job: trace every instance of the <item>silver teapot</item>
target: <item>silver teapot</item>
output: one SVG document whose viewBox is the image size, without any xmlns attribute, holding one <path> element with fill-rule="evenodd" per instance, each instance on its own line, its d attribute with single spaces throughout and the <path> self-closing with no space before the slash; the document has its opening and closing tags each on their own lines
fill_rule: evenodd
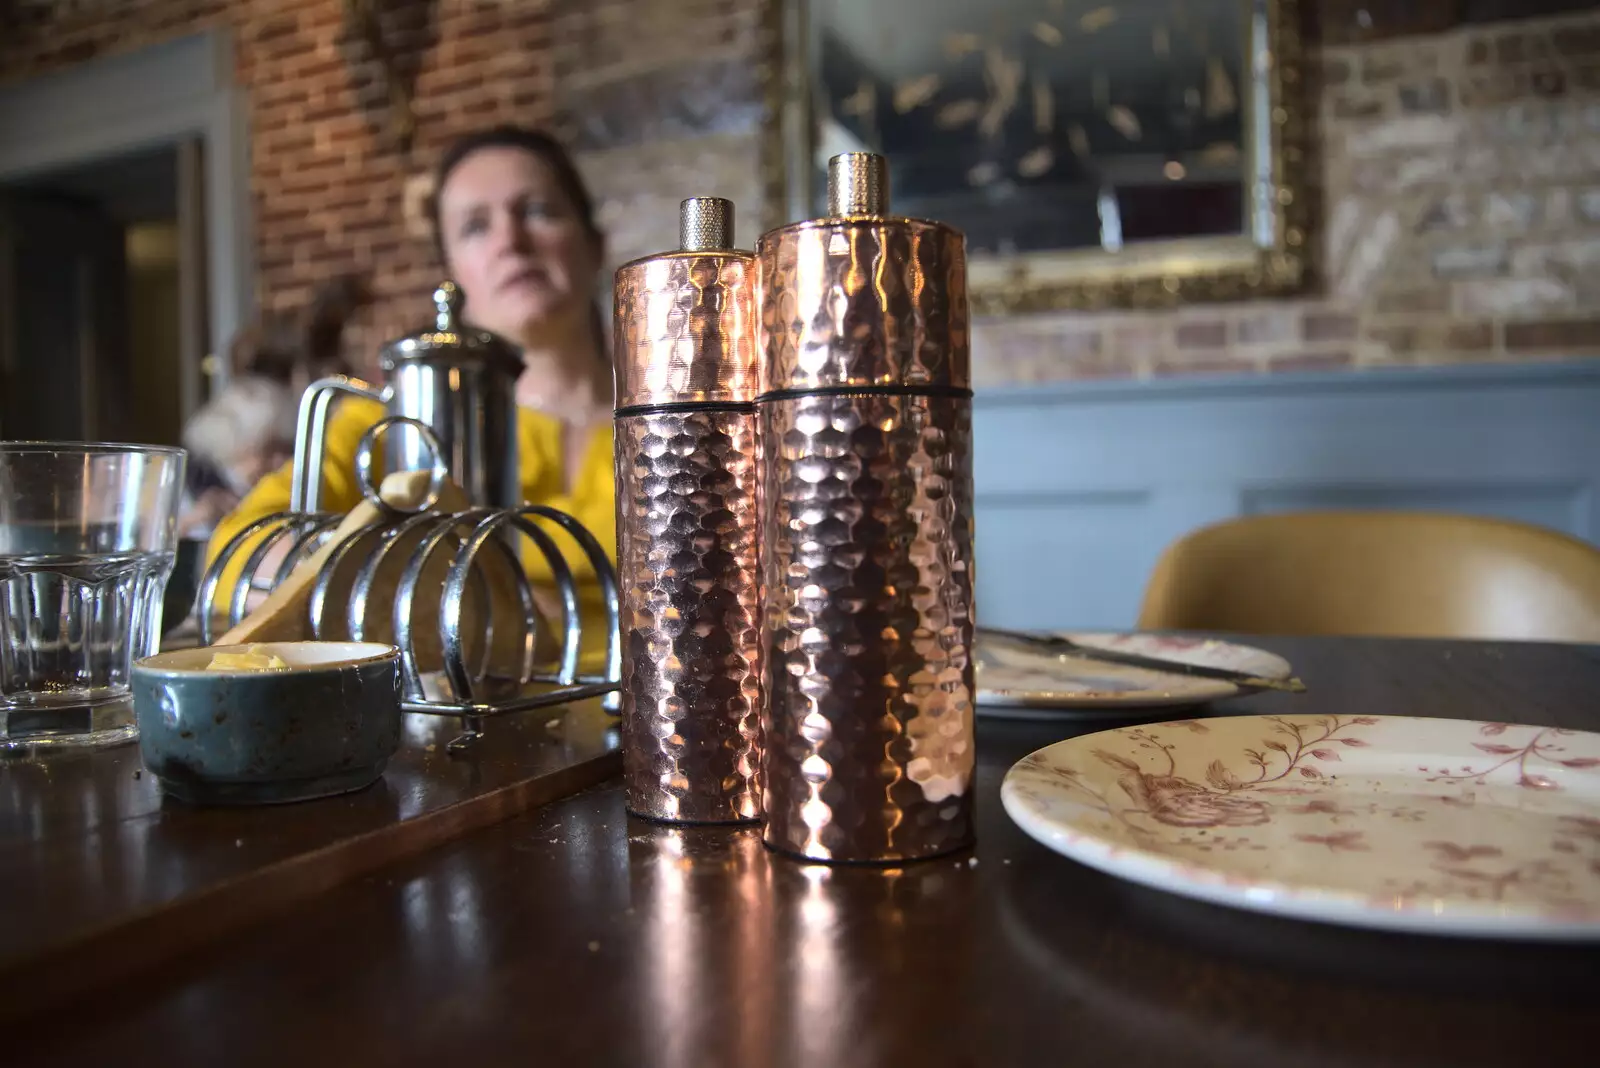
<svg viewBox="0 0 1600 1068">
<path fill-rule="evenodd" d="M 488 331 L 473 330 L 457 323 L 462 294 L 453 282 L 444 281 L 433 294 L 437 312 L 433 328 L 384 344 L 379 359 L 386 380 L 381 387 L 342 374 L 322 379 L 307 387 L 300 405 L 290 506 L 296 512 L 316 512 L 320 505 L 322 464 L 329 411 L 341 394 L 366 397 L 383 403 L 389 412 L 382 428 L 390 471 L 432 469 L 455 480 L 474 507 L 509 508 L 523 504 L 520 481 L 515 386 L 525 364 L 515 347 Z"/>
</svg>

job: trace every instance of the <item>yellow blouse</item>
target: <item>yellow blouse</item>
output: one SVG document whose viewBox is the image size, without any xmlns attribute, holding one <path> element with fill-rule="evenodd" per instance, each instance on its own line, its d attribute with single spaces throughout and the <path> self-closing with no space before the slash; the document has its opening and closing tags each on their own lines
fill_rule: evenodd
<svg viewBox="0 0 1600 1068">
<path fill-rule="evenodd" d="M 570 514 L 593 534 L 614 564 L 617 553 L 612 430 L 607 426 L 597 430 L 585 447 L 573 486 L 564 491 L 566 465 L 563 444 L 563 424 L 547 415 L 519 408 L 518 445 L 523 501 L 549 506 Z M 320 510 L 346 513 L 362 500 L 353 462 L 361 438 L 370 427 L 388 414 L 382 404 L 362 398 L 344 398 L 339 401 L 328 419 L 323 465 Z M 554 536 L 577 582 L 583 633 L 580 661 L 583 672 L 603 671 L 607 620 L 603 598 L 594 568 L 585 554 L 567 535 Z M 243 528 L 257 519 L 289 508 L 293 464 L 265 476 L 218 525 L 206 549 L 208 563 Z M 530 546 L 524 557 L 531 581 L 554 588 L 553 574 L 543 554 Z M 223 590 L 230 588 L 229 576 L 224 576 Z"/>
</svg>

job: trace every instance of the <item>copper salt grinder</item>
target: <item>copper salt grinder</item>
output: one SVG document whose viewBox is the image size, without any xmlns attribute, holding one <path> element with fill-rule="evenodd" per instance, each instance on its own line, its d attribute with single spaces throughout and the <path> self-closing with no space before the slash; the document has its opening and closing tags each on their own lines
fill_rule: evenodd
<svg viewBox="0 0 1600 1068">
<path fill-rule="evenodd" d="M 762 531 L 766 716 L 766 844 L 817 861 L 898 863 L 954 851 L 973 843 L 974 740 L 972 468 L 968 314 L 964 236 L 945 224 L 888 216 L 888 166 L 881 156 L 852 152 L 828 163 L 829 216 L 773 229 L 758 241 Z"/>
<path fill-rule="evenodd" d="M 680 822 L 742 822 L 760 819 L 760 647 L 756 542 L 757 436 L 753 401 L 756 387 L 753 255 L 732 249 L 733 203 L 710 197 L 684 200 L 680 208 L 680 248 L 620 266 L 615 278 L 616 472 L 624 769 L 628 810 L 644 817 Z"/>
</svg>

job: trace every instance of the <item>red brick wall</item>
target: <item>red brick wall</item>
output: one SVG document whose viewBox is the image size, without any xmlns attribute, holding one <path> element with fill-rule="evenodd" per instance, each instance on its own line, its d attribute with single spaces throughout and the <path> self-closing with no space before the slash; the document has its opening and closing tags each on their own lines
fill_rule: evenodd
<svg viewBox="0 0 1600 1068">
<path fill-rule="evenodd" d="M 542 125 L 553 118 L 549 4 L 443 0 L 436 4 L 391 5 L 382 23 L 398 57 L 415 65 L 416 134 L 410 155 L 402 154 L 388 126 L 387 90 L 367 47 L 346 23 L 343 0 L 85 0 L 75 3 L 25 2 L 13 6 L 0 24 L 0 68 L 6 79 L 19 78 L 217 26 L 232 27 L 239 82 L 249 87 L 258 301 L 268 311 L 300 308 L 317 282 L 351 271 L 370 271 L 378 299 L 374 315 L 356 325 L 354 349 L 370 355 L 378 340 L 422 323 L 438 271 L 429 243 L 405 209 L 409 181 L 414 202 L 417 176 L 426 174 L 440 146 L 467 129 L 503 120 Z"/>
<path fill-rule="evenodd" d="M 759 180 L 761 30 L 765 0 L 374 0 L 400 63 L 415 76 L 416 138 L 409 156 L 398 150 L 388 129 L 385 84 L 337 0 L 18 0 L 0 8 L 0 79 L 21 78 L 209 27 L 232 26 L 240 82 L 250 88 L 259 302 L 268 310 L 299 308 L 317 282 L 349 270 L 371 270 L 379 302 L 355 335 L 357 353 L 370 357 L 378 341 L 419 324 L 438 271 L 417 211 L 438 148 L 464 129 L 502 120 L 551 125 L 571 140 L 597 193 L 614 263 L 671 243 L 677 199 L 690 194 L 728 195 L 741 207 L 740 240 L 752 241 L 764 205 Z M 984 384 L 1082 377 L 1283 370 L 1600 355 L 1600 13 L 1452 29 L 1472 4 L 1306 0 L 1322 45 L 1309 49 L 1326 85 L 1316 106 L 1323 195 L 1319 292 L 1293 300 L 1143 313 L 1031 316 L 981 323 L 975 334 L 975 372 Z M 1528 14 L 1564 4 L 1519 0 Z"/>
</svg>

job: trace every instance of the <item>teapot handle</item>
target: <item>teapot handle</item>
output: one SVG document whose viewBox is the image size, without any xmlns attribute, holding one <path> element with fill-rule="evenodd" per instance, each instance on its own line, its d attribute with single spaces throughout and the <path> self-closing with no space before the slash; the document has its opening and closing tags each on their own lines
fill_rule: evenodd
<svg viewBox="0 0 1600 1068">
<path fill-rule="evenodd" d="M 308 386 L 301 400 L 292 473 L 290 508 L 294 512 L 313 513 L 319 509 L 322 484 L 322 462 L 324 457 L 328 416 L 333 403 L 341 393 L 370 398 L 387 406 L 390 392 L 353 377 L 338 375 L 321 379 Z"/>
</svg>

